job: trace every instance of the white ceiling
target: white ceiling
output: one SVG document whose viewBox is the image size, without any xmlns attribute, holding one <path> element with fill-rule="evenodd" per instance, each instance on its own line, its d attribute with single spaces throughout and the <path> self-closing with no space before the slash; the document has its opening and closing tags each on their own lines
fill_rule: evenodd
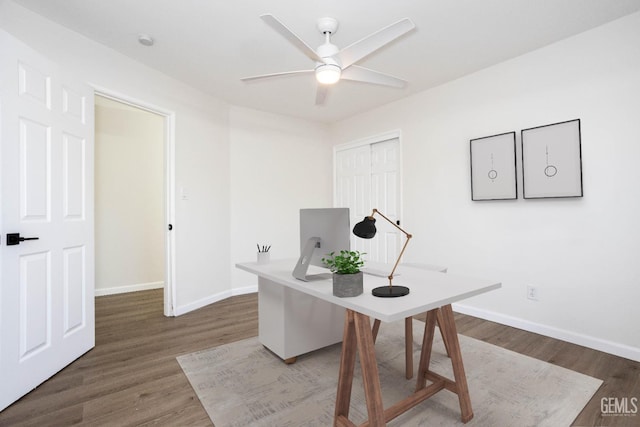
<svg viewBox="0 0 640 427">
<path fill-rule="evenodd" d="M 325 122 L 339 120 L 474 72 L 640 10 L 640 0 L 380 0 L 333 0 L 311 1 L 289 0 L 14 0 L 19 4 L 109 47 L 232 104 Z M 339 82 L 332 90 L 324 106 L 315 106 L 315 82 L 312 75 L 286 77 L 249 83 L 240 82 L 241 77 L 292 70 L 313 68 L 313 62 L 258 18 L 265 13 L 273 14 L 311 46 L 316 47 L 324 41 L 316 27 L 317 19 L 326 15 L 338 19 L 340 27 L 331 41 L 340 47 L 344 47 L 406 16 L 415 22 L 416 29 L 365 59 L 359 65 L 403 78 L 410 83 L 405 89 L 397 89 L 346 81 Z M 138 33 L 149 33 L 157 41 L 151 49 L 136 42 Z"/>
</svg>

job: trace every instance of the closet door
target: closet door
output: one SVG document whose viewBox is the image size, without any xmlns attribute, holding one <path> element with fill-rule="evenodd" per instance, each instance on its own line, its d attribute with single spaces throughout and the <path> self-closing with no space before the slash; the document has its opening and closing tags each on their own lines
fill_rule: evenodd
<svg viewBox="0 0 640 427">
<path fill-rule="evenodd" d="M 394 222 L 400 221 L 400 199 L 399 138 L 394 138 L 336 150 L 335 164 L 335 207 L 350 207 L 352 227 L 366 216 L 370 215 L 374 207 Z M 373 262 L 393 264 L 399 254 L 401 233 L 381 217 L 376 215 L 377 234 L 375 238 L 367 240 L 351 235 L 351 249 L 367 253 L 366 260 Z"/>
</svg>

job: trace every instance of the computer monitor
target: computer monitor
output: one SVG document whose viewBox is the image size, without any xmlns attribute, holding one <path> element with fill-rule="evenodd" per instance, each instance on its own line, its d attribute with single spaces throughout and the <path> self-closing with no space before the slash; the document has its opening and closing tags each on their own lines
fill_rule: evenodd
<svg viewBox="0 0 640 427">
<path fill-rule="evenodd" d="M 317 209 L 300 209 L 300 246 L 301 250 L 300 257 L 293 271 L 293 276 L 299 280 L 308 281 L 322 277 L 306 275 L 309 265 L 325 267 L 322 259 L 332 252 L 337 253 L 341 250 L 350 250 L 350 223 L 349 208 L 321 208 Z"/>
</svg>

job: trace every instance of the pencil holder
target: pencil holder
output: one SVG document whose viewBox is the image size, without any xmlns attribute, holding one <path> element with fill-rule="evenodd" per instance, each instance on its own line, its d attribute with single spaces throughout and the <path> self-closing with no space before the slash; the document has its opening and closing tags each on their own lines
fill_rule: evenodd
<svg viewBox="0 0 640 427">
<path fill-rule="evenodd" d="M 270 259 L 270 252 L 258 252 L 257 255 L 257 263 L 260 264 L 265 264 L 269 263 Z"/>
</svg>

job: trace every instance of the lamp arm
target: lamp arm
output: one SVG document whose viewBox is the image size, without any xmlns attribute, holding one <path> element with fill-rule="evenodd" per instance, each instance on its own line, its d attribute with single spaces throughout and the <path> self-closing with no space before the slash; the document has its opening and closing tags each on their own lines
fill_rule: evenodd
<svg viewBox="0 0 640 427">
<path fill-rule="evenodd" d="M 412 236 L 411 234 L 407 232 L 379 211 L 378 210 L 374 208 L 372 214 L 369 216 L 372 217 L 377 213 L 387 221 L 393 226 L 404 234 L 407 238 L 411 238 Z"/>
<path fill-rule="evenodd" d="M 408 233 L 387 217 L 375 208 L 374 208 L 370 217 L 373 217 L 376 213 L 378 214 L 396 228 L 406 235 L 406 240 L 397 259 L 391 272 L 388 277 L 389 281 L 389 286 L 392 286 L 392 282 L 394 275 L 395 271 L 397 268 L 402 257 L 409 242 L 412 237 L 411 233 Z"/>
<path fill-rule="evenodd" d="M 409 242 L 409 240 L 413 237 L 409 234 L 407 234 L 407 238 L 398 257 L 392 270 L 389 276 L 388 277 L 389 281 L 389 285 L 392 286 L 392 282 L 396 268 L 397 268 L 406 248 Z"/>
</svg>

